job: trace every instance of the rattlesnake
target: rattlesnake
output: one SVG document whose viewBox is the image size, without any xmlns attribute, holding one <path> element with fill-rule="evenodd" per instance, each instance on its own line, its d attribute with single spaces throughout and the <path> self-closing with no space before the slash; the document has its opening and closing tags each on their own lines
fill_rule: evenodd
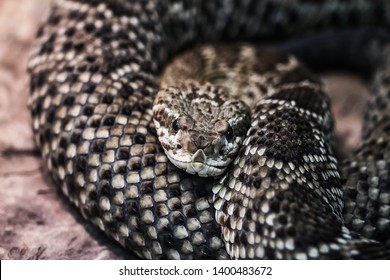
<svg viewBox="0 0 390 280">
<path fill-rule="evenodd" d="M 387 257 L 386 248 L 370 239 L 374 238 L 383 242 L 388 239 L 390 194 L 388 190 L 389 158 L 387 101 L 385 102 L 388 77 L 385 70 L 378 71 L 374 84 L 377 95 L 371 101 L 363 146 L 342 170 L 345 196 L 349 198 L 343 218 L 352 231 L 344 226 L 342 214 L 343 196 L 337 162 L 331 153 L 332 121 L 327 110 L 328 102 L 314 76 L 296 64 L 296 60 L 283 58 L 268 69 L 274 84 L 283 79 L 270 72 L 299 69 L 299 75 L 285 75 L 282 85 L 275 90 L 275 96 L 259 101 L 252 116 L 251 126 L 236 159 L 219 179 L 188 174 L 171 164 L 158 140 L 152 109 L 162 68 L 173 55 L 187 46 L 208 41 L 261 40 L 291 36 L 327 26 L 372 25 L 390 26 L 390 5 L 385 1 L 357 1 L 353 4 L 337 1 L 160 1 L 147 0 L 141 1 L 73 1 L 57 0 L 53 5 L 48 19 L 39 30 L 37 44 L 29 64 L 31 92 L 30 104 L 36 141 L 40 147 L 47 167 L 56 184 L 85 217 L 112 238 L 143 258 L 199 259 L 204 258 L 346 258 Z M 302 88 L 297 92 L 290 91 L 288 84 Z"/>
</svg>

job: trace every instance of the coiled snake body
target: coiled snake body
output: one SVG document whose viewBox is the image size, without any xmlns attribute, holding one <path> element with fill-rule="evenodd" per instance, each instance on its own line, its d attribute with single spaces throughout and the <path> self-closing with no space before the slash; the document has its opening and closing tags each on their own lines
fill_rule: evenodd
<svg viewBox="0 0 390 280">
<path fill-rule="evenodd" d="M 158 139 L 152 110 L 161 71 L 173 54 L 192 44 L 210 41 L 233 40 L 264 40 L 273 37 L 281 38 L 328 26 L 369 25 L 390 26 L 390 5 L 385 1 L 356 1 L 352 4 L 341 1 L 197 1 L 163 0 L 71 1 L 59 0 L 54 3 L 47 21 L 38 32 L 38 43 L 29 65 L 32 92 L 30 103 L 36 140 L 41 149 L 46 164 L 55 182 L 84 216 L 109 236 L 141 257 L 150 259 L 169 258 L 180 259 L 219 258 L 275 258 L 296 259 L 389 257 L 388 248 L 372 239 L 386 243 L 390 232 L 389 137 L 388 64 L 377 68 L 372 90 L 375 94 L 370 102 L 362 147 L 342 166 L 341 177 L 337 167 L 337 161 L 332 153 L 332 121 L 328 109 L 329 103 L 317 79 L 294 59 L 255 49 L 246 45 L 227 48 L 228 55 L 211 68 L 238 68 L 241 72 L 233 84 L 214 92 L 225 91 L 240 84 L 237 95 L 252 106 L 250 126 L 238 150 L 238 155 L 218 179 L 188 174 L 170 163 Z M 226 142 L 241 129 L 229 130 L 226 122 L 213 127 Z M 191 173 L 201 173 L 207 151 L 195 155 Z M 208 81 L 219 81 L 226 73 L 206 75 Z M 215 57 L 220 56 L 218 47 L 210 46 L 205 52 L 215 51 Z M 172 130 L 173 120 L 167 120 L 163 125 Z M 377 47 L 386 58 L 386 48 L 371 43 Z M 252 77 L 254 82 L 243 82 L 241 76 Z M 175 71 L 172 76 L 185 76 L 185 72 Z M 202 146 L 203 137 L 198 139 L 197 149 Z M 194 64 L 202 63 L 202 54 Z M 253 74 L 243 74 L 248 70 L 254 70 Z M 255 63 L 243 64 L 255 58 Z M 184 131 L 183 119 L 179 128 Z M 207 61 L 200 67 L 207 68 Z"/>
</svg>

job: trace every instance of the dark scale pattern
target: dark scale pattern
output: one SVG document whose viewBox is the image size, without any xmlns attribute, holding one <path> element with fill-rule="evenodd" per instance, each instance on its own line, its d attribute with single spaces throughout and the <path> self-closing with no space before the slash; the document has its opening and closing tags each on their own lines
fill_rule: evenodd
<svg viewBox="0 0 390 280">
<path fill-rule="evenodd" d="M 212 180 L 191 177 L 173 167 L 162 152 L 152 121 L 151 108 L 158 85 L 157 75 L 171 55 L 177 51 L 196 42 L 224 39 L 262 39 L 270 37 L 299 34 L 310 29 L 328 26 L 346 26 L 351 23 L 390 25 L 388 1 L 360 1 L 356 3 L 329 1 L 303 1 L 298 5 L 292 1 L 271 0 L 267 1 L 176 1 L 139 1 L 55 0 L 45 25 L 39 29 L 36 47 L 29 64 L 31 97 L 30 104 L 36 141 L 41 150 L 46 165 L 56 184 L 85 217 L 112 238 L 143 258 L 184 258 L 228 258 L 219 227 L 215 222 L 211 190 Z M 319 176 L 319 169 L 312 170 L 310 156 L 315 158 L 324 154 L 311 152 L 304 164 L 296 164 L 295 170 L 306 176 L 295 175 L 294 188 L 284 193 L 275 192 L 277 199 L 269 205 L 270 212 L 284 209 L 277 218 L 280 223 L 289 225 L 280 232 L 283 241 L 286 235 L 299 237 L 291 243 L 300 248 L 296 253 L 289 249 L 289 243 L 281 245 L 278 241 L 261 253 L 245 252 L 245 256 L 281 257 L 274 247 L 282 246 L 287 253 L 281 256 L 301 258 L 304 250 L 312 258 L 325 256 L 315 252 L 326 252 L 325 257 L 333 257 L 341 241 L 335 241 L 332 249 L 313 249 L 315 229 L 308 231 L 309 239 L 304 245 L 305 236 L 298 225 L 289 224 L 302 210 L 313 206 L 311 200 L 320 196 L 315 192 L 296 198 L 297 203 L 304 203 L 302 209 L 289 204 L 290 196 L 300 194 L 295 186 Z M 302 220 L 328 221 L 336 227 L 324 230 L 323 235 L 326 241 L 331 240 L 330 233 L 341 234 L 341 238 L 347 239 L 349 233 L 337 224 L 339 209 L 331 204 L 323 207 L 335 214 L 329 217 L 318 214 L 319 218 L 308 215 Z M 339 198 L 339 191 L 325 185 L 319 190 L 323 197 Z M 274 161 L 266 174 L 279 181 L 278 161 Z M 242 243 L 251 244 L 251 236 L 241 235 Z M 324 170 L 333 169 L 334 162 L 328 158 L 329 165 Z M 265 234 L 271 237 L 278 232 L 268 229 Z M 271 152 L 271 156 L 277 157 L 278 152 Z M 280 149 L 277 145 L 271 144 L 271 148 Z M 263 215 L 252 212 L 255 218 Z M 383 214 L 387 209 L 378 209 Z M 249 169 L 257 167 L 248 164 Z M 381 198 L 386 201 L 386 194 Z"/>
<path fill-rule="evenodd" d="M 327 142 L 322 123 L 307 110 L 289 101 L 273 98 L 282 96 L 278 93 L 271 97 L 263 100 L 255 107 L 254 118 L 246 140 L 232 170 L 221 181 L 221 185 L 215 187 L 217 211 L 217 220 L 222 226 L 224 240 L 229 243 L 228 249 L 229 254 L 237 258 L 317 258 L 321 256 L 333 257 L 341 252 L 337 237 L 346 242 L 342 236 L 342 219 L 341 212 L 342 198 L 341 187 L 335 159 Z M 313 89 L 309 94 L 316 94 Z M 308 100 L 303 95 L 301 100 Z M 336 249 L 331 249 L 331 245 Z"/>
<path fill-rule="evenodd" d="M 389 243 L 390 229 L 390 165 L 389 161 L 390 157 L 390 142 L 387 140 L 390 133 L 390 116 L 387 102 L 389 89 L 388 76 L 389 70 L 388 57 L 388 48 L 383 51 L 385 64 L 379 69 L 378 73 L 375 77 L 372 87 L 372 91 L 376 93 L 371 99 L 368 105 L 366 116 L 367 120 L 365 124 L 363 135 L 364 140 L 354 156 L 346 160 L 343 164 L 342 175 L 345 182 L 344 188 L 345 206 L 344 212 L 345 222 L 351 229 L 362 234 L 367 237 L 387 243 Z"/>
<path fill-rule="evenodd" d="M 384 242 L 388 242 L 388 238 L 390 231 L 390 221 L 389 217 L 390 205 L 389 173 L 390 169 L 388 160 L 389 154 L 389 141 L 384 141 L 382 136 L 371 141 L 365 142 L 358 152 L 356 158 L 345 163 L 344 171 L 343 175 L 346 181 L 344 189 L 344 194 L 346 203 L 344 211 L 345 223 L 356 232 L 360 232 L 367 237 Z M 374 154 L 371 149 L 375 149 Z"/>
</svg>

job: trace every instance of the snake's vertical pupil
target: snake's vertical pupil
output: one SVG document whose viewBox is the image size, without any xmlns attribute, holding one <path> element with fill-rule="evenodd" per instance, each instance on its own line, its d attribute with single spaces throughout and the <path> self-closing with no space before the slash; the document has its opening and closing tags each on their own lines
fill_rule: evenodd
<svg viewBox="0 0 390 280">
<path fill-rule="evenodd" d="M 230 123 L 225 133 L 225 136 L 227 140 L 231 140 L 233 136 L 233 130 L 231 126 L 230 127 Z"/>
<path fill-rule="evenodd" d="M 175 119 L 172 123 L 172 129 L 176 132 L 178 132 L 180 128 L 178 121 L 178 119 Z"/>
</svg>

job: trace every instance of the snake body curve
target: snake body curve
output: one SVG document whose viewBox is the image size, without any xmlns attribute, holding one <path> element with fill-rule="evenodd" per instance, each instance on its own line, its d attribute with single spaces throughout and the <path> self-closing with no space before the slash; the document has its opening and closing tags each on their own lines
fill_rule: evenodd
<svg viewBox="0 0 390 280">
<path fill-rule="evenodd" d="M 258 108 L 248 135 L 258 135 L 245 141 L 239 156 L 258 155 L 244 158 L 244 162 L 235 162 L 220 181 L 189 175 L 170 164 L 158 141 L 152 117 L 152 104 L 159 85 L 158 74 L 174 53 L 193 43 L 220 40 L 255 40 L 295 35 L 314 28 L 352 24 L 390 26 L 390 5 L 384 1 L 362 1 L 352 4 L 341 1 L 202 1 L 73 1 L 57 0 L 54 4 L 47 22 L 38 30 L 37 46 L 29 64 L 31 92 L 30 104 L 36 138 L 46 164 L 56 184 L 85 217 L 111 237 L 143 258 L 156 259 L 164 258 L 179 259 L 220 258 L 364 258 L 364 251 L 375 250 L 379 245 L 368 238 L 386 241 L 389 233 L 389 145 L 387 140 L 389 116 L 386 110 L 387 79 L 386 71 L 380 71 L 374 84 L 378 93 L 369 106 L 375 109 L 369 111 L 363 146 L 343 169 L 344 194 L 351 198 L 346 205 L 344 219 L 351 229 L 367 237 L 360 237 L 344 226 L 342 214 L 342 183 L 333 158 L 325 141 L 328 121 L 323 105 L 312 109 L 306 99 L 296 99 L 300 94 L 293 93 L 289 102 L 271 99 Z M 294 162 L 285 162 L 283 148 L 276 141 L 280 129 L 276 126 L 261 134 L 257 128 L 264 119 L 278 123 L 288 120 L 295 120 L 293 133 L 307 136 L 308 153 L 292 150 Z M 229 182 L 236 181 L 247 185 L 249 201 Z M 326 176 L 321 187 L 313 191 L 319 176 Z M 302 125 L 301 117 L 305 115 L 314 120 Z M 286 103 L 299 103 L 302 108 L 295 110 Z M 257 167 L 260 178 L 249 175 Z M 243 209 L 250 204 L 251 212 Z M 296 174 L 288 180 L 286 174 Z M 292 140 L 299 138 L 290 134 Z M 316 152 L 319 144 L 321 153 Z"/>
</svg>

